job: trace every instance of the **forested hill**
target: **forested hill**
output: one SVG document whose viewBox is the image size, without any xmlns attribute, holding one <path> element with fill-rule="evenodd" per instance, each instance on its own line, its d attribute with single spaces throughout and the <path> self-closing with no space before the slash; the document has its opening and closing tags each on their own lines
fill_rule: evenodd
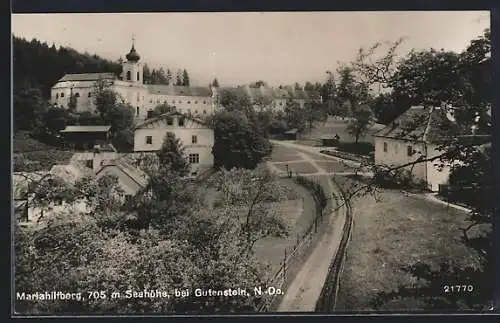
<svg viewBox="0 0 500 323">
<path fill-rule="evenodd" d="M 18 90 L 25 85 L 38 88 L 42 91 L 44 97 L 49 98 L 50 94 L 50 88 L 63 76 L 68 73 L 85 73 L 112 72 L 118 75 L 121 71 L 122 67 L 118 61 L 114 62 L 110 60 L 102 58 L 96 55 L 86 54 L 82 54 L 71 48 L 63 47 L 50 46 L 35 39 L 28 41 L 20 37 L 13 36 L 13 57 L 14 91 Z"/>
</svg>

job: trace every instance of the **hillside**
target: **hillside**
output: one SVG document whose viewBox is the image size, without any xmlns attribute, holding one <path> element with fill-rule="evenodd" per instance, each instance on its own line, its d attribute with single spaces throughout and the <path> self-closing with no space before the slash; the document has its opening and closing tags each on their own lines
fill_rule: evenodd
<svg viewBox="0 0 500 323">
<path fill-rule="evenodd" d="M 49 98 L 50 94 L 50 88 L 64 75 L 68 73 L 87 73 L 110 72 L 117 74 L 121 73 L 121 66 L 118 61 L 114 62 L 110 60 L 102 58 L 96 55 L 86 54 L 82 54 L 71 48 L 61 46 L 57 49 L 55 45 L 49 46 L 46 42 L 43 43 L 36 39 L 29 41 L 25 39 L 13 36 L 13 56 L 14 92 L 18 91 L 24 86 L 35 87 L 40 89 L 44 98 Z"/>
</svg>

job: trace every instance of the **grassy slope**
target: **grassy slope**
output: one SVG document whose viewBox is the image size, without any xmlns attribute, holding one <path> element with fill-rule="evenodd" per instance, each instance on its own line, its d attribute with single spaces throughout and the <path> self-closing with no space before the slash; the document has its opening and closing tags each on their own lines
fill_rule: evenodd
<svg viewBox="0 0 500 323">
<path fill-rule="evenodd" d="M 430 264 L 437 269 L 440 263 L 449 261 L 461 266 L 478 265 L 477 256 L 460 241 L 460 228 L 466 226 L 466 213 L 452 208 L 416 197 L 406 196 L 398 191 L 385 190 L 378 195 L 381 199 L 378 203 L 371 194 L 354 199 L 354 227 L 352 239 L 348 246 L 346 263 L 341 278 L 337 310 L 372 310 L 370 303 L 378 292 L 389 292 L 401 285 L 408 285 L 414 283 L 411 276 L 399 268 L 420 261 Z M 420 309 L 422 305 L 415 299 L 404 299 L 397 302 L 390 303 L 384 308 L 388 310 Z"/>
<path fill-rule="evenodd" d="M 74 152 L 61 150 L 38 141 L 30 137 L 28 133 L 24 132 L 18 132 L 13 137 L 13 147 L 14 159 L 16 160 L 23 159 L 22 167 L 15 169 L 15 171 L 35 171 L 50 170 L 53 165 L 58 164 L 64 164 L 68 163 Z"/>
</svg>

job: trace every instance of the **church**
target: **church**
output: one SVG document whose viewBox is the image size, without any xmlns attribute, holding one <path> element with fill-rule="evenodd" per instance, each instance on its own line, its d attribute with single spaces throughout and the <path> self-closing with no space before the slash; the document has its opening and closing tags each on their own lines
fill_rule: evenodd
<svg viewBox="0 0 500 323">
<path fill-rule="evenodd" d="M 149 112 L 162 103 L 177 107 L 175 111 L 195 116 L 202 116 L 214 113 L 216 89 L 207 87 L 143 84 L 143 65 L 133 43 L 130 51 L 125 55 L 126 59 L 122 64 L 122 73 L 119 77 L 111 73 L 100 73 L 66 74 L 51 88 L 51 102 L 58 106 L 67 107 L 71 97 L 76 98 L 76 112 L 85 112 L 96 113 L 93 101 L 93 93 L 95 85 L 98 80 L 106 81 L 110 89 L 115 91 L 126 102 L 133 106 L 135 115 L 137 120 L 146 120 Z"/>
<path fill-rule="evenodd" d="M 129 52 L 125 55 L 126 59 L 122 64 L 122 72 L 119 77 L 112 73 L 98 73 L 66 74 L 51 88 L 51 102 L 61 107 L 68 107 L 71 97 L 76 98 L 76 113 L 87 112 L 96 113 L 93 101 L 93 93 L 95 85 L 98 80 L 106 81 L 110 89 L 118 93 L 121 99 L 133 107 L 136 119 L 139 123 L 149 118 L 148 113 L 161 104 L 167 104 L 175 107 L 177 112 L 196 117 L 200 117 L 213 114 L 217 106 L 217 97 L 221 89 L 213 87 L 164 85 L 156 84 L 144 84 L 143 73 L 143 65 L 132 41 L 132 46 Z M 251 88 L 247 85 L 243 86 L 225 88 L 221 90 L 247 95 L 253 102 L 262 97 L 268 97 L 271 103 L 268 108 L 275 111 L 283 111 L 286 105 L 286 101 L 294 101 L 302 107 L 307 103 L 321 103 L 322 99 L 318 91 L 311 91 L 297 90 L 293 88 L 277 89 L 264 86 L 257 88 Z"/>
</svg>

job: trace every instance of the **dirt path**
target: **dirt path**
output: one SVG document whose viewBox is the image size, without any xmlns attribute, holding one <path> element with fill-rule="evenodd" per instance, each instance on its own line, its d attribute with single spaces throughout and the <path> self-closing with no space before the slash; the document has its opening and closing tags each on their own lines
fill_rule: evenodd
<svg viewBox="0 0 500 323">
<path fill-rule="evenodd" d="M 278 308 L 277 312 L 293 312 L 297 311 L 310 312 L 314 311 L 321 292 L 326 280 L 330 264 L 339 247 L 342 236 L 342 232 L 346 218 L 344 208 L 334 210 L 334 203 L 330 204 L 331 212 L 327 223 L 328 229 L 286 291 L 281 303 Z M 306 151 L 297 149 L 298 155 L 302 158 L 302 162 L 306 161 L 312 165 L 317 169 L 317 173 L 308 176 L 314 176 L 318 179 L 325 179 L 326 185 L 324 185 L 325 193 L 330 196 L 334 195 L 338 195 L 337 191 L 330 177 L 330 174 L 317 164 L 315 159 Z M 272 162 L 267 162 L 271 169 L 277 169 Z M 285 145 L 291 148 L 296 145 Z M 275 143 L 279 145 L 280 141 Z"/>
</svg>

